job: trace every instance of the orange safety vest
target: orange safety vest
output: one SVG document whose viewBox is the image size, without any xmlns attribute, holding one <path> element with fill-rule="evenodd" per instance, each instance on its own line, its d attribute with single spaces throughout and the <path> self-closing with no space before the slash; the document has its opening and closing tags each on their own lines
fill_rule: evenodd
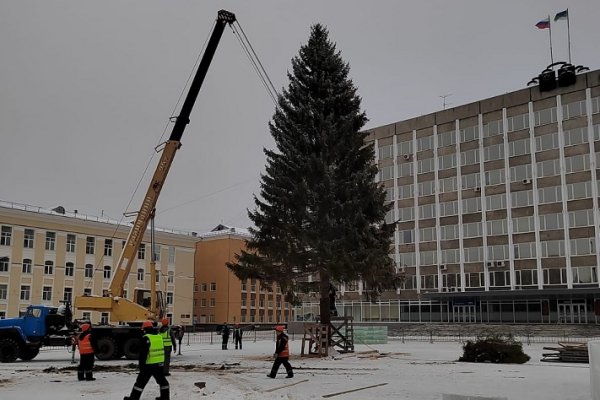
<svg viewBox="0 0 600 400">
<path fill-rule="evenodd" d="M 286 343 L 284 349 L 277 355 L 280 357 L 289 357 L 289 338 L 286 337 Z"/>
<path fill-rule="evenodd" d="M 91 339 L 91 335 L 89 334 L 80 339 L 78 344 L 79 346 L 79 352 L 81 355 L 86 354 L 93 354 L 94 352 L 90 339 Z"/>
</svg>

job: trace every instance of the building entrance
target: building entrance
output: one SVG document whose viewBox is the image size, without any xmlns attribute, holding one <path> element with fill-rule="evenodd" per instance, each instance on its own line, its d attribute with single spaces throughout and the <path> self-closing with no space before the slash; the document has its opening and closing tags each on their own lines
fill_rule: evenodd
<svg viewBox="0 0 600 400">
<path fill-rule="evenodd" d="M 560 304 L 559 302 L 558 307 L 558 311 L 559 323 L 579 323 L 583 324 L 587 323 L 586 303 L 566 303 Z"/>
<path fill-rule="evenodd" d="M 453 322 L 476 322 L 476 310 L 475 305 L 453 305 Z"/>
</svg>

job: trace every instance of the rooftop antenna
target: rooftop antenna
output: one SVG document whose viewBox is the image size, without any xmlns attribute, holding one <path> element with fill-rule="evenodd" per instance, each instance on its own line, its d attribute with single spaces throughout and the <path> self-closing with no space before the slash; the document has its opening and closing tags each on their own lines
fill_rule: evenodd
<svg viewBox="0 0 600 400">
<path fill-rule="evenodd" d="M 444 95 L 440 95 L 439 97 L 443 99 L 443 109 L 445 110 L 447 105 L 449 105 L 452 103 L 447 103 L 445 99 L 453 94 L 446 94 Z"/>
</svg>

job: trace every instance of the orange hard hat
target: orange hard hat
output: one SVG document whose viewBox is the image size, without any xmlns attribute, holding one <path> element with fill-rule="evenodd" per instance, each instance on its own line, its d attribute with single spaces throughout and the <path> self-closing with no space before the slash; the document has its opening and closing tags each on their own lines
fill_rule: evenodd
<svg viewBox="0 0 600 400">
<path fill-rule="evenodd" d="M 81 325 L 81 330 L 84 332 L 89 331 L 91 329 L 91 325 L 89 323 L 85 323 Z"/>
<path fill-rule="evenodd" d="M 161 320 L 161 324 L 164 326 L 165 326 L 169 325 L 169 321 L 168 318 L 164 318 Z"/>
<path fill-rule="evenodd" d="M 143 322 L 141 327 L 142 329 L 151 328 L 153 327 L 153 322 L 149 320 L 147 320 Z"/>
<path fill-rule="evenodd" d="M 275 330 L 278 332 L 283 332 L 285 328 L 285 326 L 281 325 L 277 325 L 279 326 L 275 326 Z"/>
</svg>

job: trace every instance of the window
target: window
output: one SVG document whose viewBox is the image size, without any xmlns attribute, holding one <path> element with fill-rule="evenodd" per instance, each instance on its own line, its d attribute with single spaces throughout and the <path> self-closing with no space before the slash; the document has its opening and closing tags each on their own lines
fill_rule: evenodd
<svg viewBox="0 0 600 400">
<path fill-rule="evenodd" d="M 420 241 L 420 242 L 424 242 L 435 241 L 436 239 L 436 227 L 430 227 L 428 228 L 423 228 L 419 229 Z"/>
<path fill-rule="evenodd" d="M 420 257 L 420 264 L 423 265 L 432 265 L 437 264 L 437 251 L 433 250 L 434 251 L 422 251 L 419 253 Z"/>
<path fill-rule="evenodd" d="M 67 262 L 65 266 L 65 276 L 71 276 L 71 278 L 74 274 L 74 264 L 71 262 Z"/>
<path fill-rule="evenodd" d="M 390 166 L 385 166 L 380 168 L 379 175 L 379 180 L 382 181 L 390 180 L 394 178 L 394 166 L 392 165 Z"/>
<path fill-rule="evenodd" d="M 540 224 L 540 230 L 554 230 L 563 228 L 563 213 L 557 213 L 555 214 L 547 214 L 539 216 Z"/>
<path fill-rule="evenodd" d="M 580 255 L 595 254 L 595 238 L 580 238 L 578 239 L 571 239 L 570 241 L 571 255 Z"/>
<path fill-rule="evenodd" d="M 582 128 L 577 128 L 569 130 L 564 131 L 565 146 L 577 145 L 578 144 L 588 143 L 588 132 L 587 127 L 580 127 Z"/>
<path fill-rule="evenodd" d="M 547 187 L 538 189 L 539 204 L 553 203 L 562 201 L 562 192 L 560 187 L 555 186 L 553 187 Z"/>
<path fill-rule="evenodd" d="M 30 286 L 28 285 L 21 285 L 20 292 L 20 300 L 27 301 L 31 300 L 30 299 Z"/>
<path fill-rule="evenodd" d="M 109 321 L 109 313 L 105 312 L 103 312 L 101 313 L 100 324 L 105 325 L 107 325 Z"/>
<path fill-rule="evenodd" d="M 216 299 L 214 298 L 210 298 L 210 305 L 208 306 L 213 307 L 217 306 L 216 305 Z M 253 299 L 252 301 L 254 301 Z"/>
<path fill-rule="evenodd" d="M 413 162 L 405 162 L 398 165 L 398 176 L 401 177 L 413 176 Z"/>
<path fill-rule="evenodd" d="M 399 240 L 401 244 L 405 244 L 414 243 L 414 230 L 410 229 L 412 230 L 407 230 L 399 231 Z"/>
<path fill-rule="evenodd" d="M 457 182 L 457 177 L 453 176 L 451 177 L 450 177 L 438 180 L 438 184 L 440 193 L 452 192 L 456 191 L 458 187 Z"/>
<path fill-rule="evenodd" d="M 141 243 L 138 250 L 138 259 L 145 259 L 145 244 Z"/>
<path fill-rule="evenodd" d="M 526 180 L 530 180 L 532 177 L 532 171 L 531 164 L 521 165 L 515 166 L 510 168 L 509 171 L 511 182 L 517 182 Z"/>
<path fill-rule="evenodd" d="M 468 150 L 460 153 L 461 159 L 461 166 L 475 164 L 479 163 L 479 149 L 471 149 L 473 150 Z"/>
<path fill-rule="evenodd" d="M 53 261 L 45 261 L 44 266 L 44 274 L 47 275 L 52 275 L 53 273 L 53 269 L 54 265 Z"/>
<path fill-rule="evenodd" d="M 166 304 L 168 305 L 172 305 L 173 303 L 173 292 L 167 292 L 166 297 Z"/>
<path fill-rule="evenodd" d="M 555 107 L 545 109 L 534 112 L 534 116 L 535 126 L 545 125 L 552 123 L 557 122 L 557 108 Z"/>
<path fill-rule="evenodd" d="M 206 298 L 202 298 L 201 301 L 201 305 L 202 307 L 206 307 L 207 305 L 207 300 Z"/>
<path fill-rule="evenodd" d="M 167 278 L 167 283 L 171 284 L 174 283 L 174 271 L 168 271 Z"/>
<path fill-rule="evenodd" d="M 206 292 L 208 289 L 207 290 L 208 286 L 207 283 L 202 283 L 201 286 L 201 290 L 202 292 Z"/>
<path fill-rule="evenodd" d="M 537 274 L 537 270 L 533 269 L 527 270 L 515 270 L 515 284 L 522 286 L 532 286 L 537 285 L 538 281 Z"/>
<path fill-rule="evenodd" d="M 533 216 L 526 216 L 512 219 L 513 227 L 513 233 L 522 233 L 533 232 L 535 231 L 534 218 Z"/>
<path fill-rule="evenodd" d="M 597 267 L 572 267 L 573 273 L 573 284 L 585 284 L 596 283 L 598 282 L 597 275 Z"/>
<path fill-rule="evenodd" d="M 93 295 L 92 294 L 92 289 L 90 288 L 84 288 L 84 295 L 89 296 Z M 126 298 L 126 296 L 124 293 L 123 297 Z"/>
<path fill-rule="evenodd" d="M 438 147 L 450 146 L 456 144 L 456 133 L 454 130 L 452 131 L 442 133 L 438 133 Z"/>
<path fill-rule="evenodd" d="M 531 149 L 530 144 L 531 142 L 529 138 L 518 140 L 508 143 L 509 153 L 509 157 L 523 155 L 531 153 Z"/>
<path fill-rule="evenodd" d="M 448 169 L 456 167 L 456 154 L 447 154 L 449 155 L 439 156 L 438 159 L 438 164 L 439 170 Z"/>
<path fill-rule="evenodd" d="M 387 146 L 383 146 L 379 147 L 378 155 L 379 159 L 392 158 L 393 156 L 393 145 L 385 145 Z"/>
<path fill-rule="evenodd" d="M 518 115 L 507 118 L 507 132 L 511 132 L 524 129 L 529 128 L 529 117 L 528 112 L 524 114 Z"/>
<path fill-rule="evenodd" d="M 410 185 L 406 185 L 398 187 L 398 198 L 401 199 L 409 198 L 413 197 L 414 187 L 411 183 Z"/>
<path fill-rule="evenodd" d="M 174 264 L 175 262 L 175 248 L 174 246 L 170 246 L 168 249 L 168 254 L 169 254 L 168 258 L 168 262 L 171 264 Z"/>
<path fill-rule="evenodd" d="M 68 302 L 72 302 L 72 297 L 73 289 L 71 288 L 64 288 L 63 297 L 63 301 Z"/>
<path fill-rule="evenodd" d="M 486 186 L 490 186 L 505 183 L 505 170 L 503 169 L 498 169 L 494 170 L 486 171 L 484 175 L 485 177 L 485 182 Z"/>
<path fill-rule="evenodd" d="M 486 222 L 487 231 L 487 235 L 491 236 L 496 235 L 503 235 L 507 234 L 507 222 L 506 218 L 501 220 L 491 220 Z"/>
<path fill-rule="evenodd" d="M 542 161 L 536 164 L 537 170 L 537 177 L 555 176 L 560 174 L 560 163 L 558 159 L 554 159 L 550 160 Z"/>
<path fill-rule="evenodd" d="M 418 173 L 425 173 L 430 172 L 434 170 L 434 159 L 432 158 L 427 158 L 429 159 L 418 160 Z"/>
<path fill-rule="evenodd" d="M 8 289 L 7 284 L 0 284 L 0 300 L 6 300 L 8 296 Z"/>
<path fill-rule="evenodd" d="M 552 133 L 536 137 L 535 136 L 536 147 L 536 151 L 542 151 L 559 148 L 559 142 L 558 133 Z"/>
<path fill-rule="evenodd" d="M 505 194 L 500 194 L 496 195 L 486 196 L 486 210 L 491 211 L 493 210 L 506 209 L 506 198 Z"/>
<path fill-rule="evenodd" d="M 111 257 L 112 257 L 113 249 L 113 243 L 112 239 L 105 239 L 104 244 L 104 256 Z"/>
<path fill-rule="evenodd" d="M 414 220 L 414 209 L 413 207 L 409 207 L 407 208 L 399 208 L 398 211 L 399 220 L 402 221 L 407 221 Z"/>
<path fill-rule="evenodd" d="M 0 237 L 0 245 L 5 246 L 9 246 L 11 245 L 12 231 L 12 227 L 8 226 L 1 226 Z"/>
<path fill-rule="evenodd" d="M 509 259 L 509 248 L 507 244 L 503 245 L 496 245 L 488 246 L 488 256 L 487 260 L 500 260 L 500 261 Z"/>
<path fill-rule="evenodd" d="M 442 263 L 446 264 L 449 263 L 458 263 L 460 260 L 460 249 L 444 249 L 446 250 L 442 250 Z"/>
<path fill-rule="evenodd" d="M 440 226 L 440 239 L 443 240 L 448 240 L 457 239 L 459 236 L 459 230 L 457 225 L 448 225 L 444 226 Z"/>
<path fill-rule="evenodd" d="M 42 292 L 42 300 L 45 301 L 51 301 L 52 299 L 52 287 L 50 286 L 44 286 Z"/>
<path fill-rule="evenodd" d="M 457 215 L 458 215 L 458 202 L 456 199 L 455 201 L 440 203 L 440 217 L 446 216 Z"/>
<path fill-rule="evenodd" d="M 476 213 L 481 211 L 481 200 L 478 196 L 473 198 L 463 199 L 462 201 L 463 213 Z"/>
<path fill-rule="evenodd" d="M 582 155 L 577 155 L 565 158 L 565 173 L 571 173 L 579 171 L 590 170 L 590 160 L 588 154 L 580 154 Z"/>
<path fill-rule="evenodd" d="M 399 262 L 401 266 L 414 266 L 416 263 L 416 255 L 413 251 L 409 253 L 401 253 L 399 256 Z"/>
<path fill-rule="evenodd" d="M 46 232 L 45 245 L 45 250 L 51 251 L 55 251 L 56 233 L 54 232 Z"/>
<path fill-rule="evenodd" d="M 600 112 L 600 96 L 596 97 L 594 97 L 590 100 L 592 100 L 592 114 L 595 114 Z"/>
<path fill-rule="evenodd" d="M 436 216 L 435 204 L 425 204 L 427 205 L 423 205 L 419 206 L 419 219 L 435 218 Z"/>
<path fill-rule="evenodd" d="M 591 182 L 587 181 L 588 182 L 581 182 L 569 184 L 566 185 L 567 189 L 567 200 L 571 200 L 583 198 L 592 198 Z"/>
<path fill-rule="evenodd" d="M 568 213 L 569 219 L 569 228 L 588 226 L 593 226 L 594 222 L 593 211 L 589 209 L 587 210 L 572 211 Z"/>
<path fill-rule="evenodd" d="M 95 238 L 93 237 L 89 237 L 89 235 L 86 239 L 86 254 L 94 254 L 95 246 Z"/>
<path fill-rule="evenodd" d="M 76 235 L 74 234 L 67 234 L 66 243 L 66 252 L 70 253 L 74 253 L 75 251 L 76 239 Z"/>
<path fill-rule="evenodd" d="M 471 188 L 480 187 L 481 185 L 480 178 L 480 174 L 478 173 L 472 173 L 474 174 L 463 175 L 461 176 L 462 186 L 461 184 L 462 189 L 467 189 Z"/>
<path fill-rule="evenodd" d="M 0 272 L 8 272 L 9 268 L 10 260 L 8 257 L 0 257 Z"/>
<path fill-rule="evenodd" d="M 103 271 L 103 278 L 106 279 L 110 279 L 111 277 L 111 266 L 105 265 Z"/>
<path fill-rule="evenodd" d="M 559 256 L 561 257 L 565 255 L 564 240 L 553 240 L 549 241 L 541 241 L 541 257 L 552 257 Z"/>
<path fill-rule="evenodd" d="M 500 144 L 491 145 L 484 148 L 484 161 L 498 160 L 504 158 L 504 144 L 502 143 L 498 143 Z"/>
<path fill-rule="evenodd" d="M 428 181 L 424 182 L 418 183 L 418 192 L 420 196 L 423 196 L 435 194 L 435 181 Z"/>
<path fill-rule="evenodd" d="M 211 282 L 210 285 L 210 291 L 215 291 L 217 290 L 217 286 L 216 282 Z"/>
<path fill-rule="evenodd" d="M 503 133 L 503 125 L 502 120 L 494 120 L 496 121 L 491 121 L 483 125 L 483 137 L 488 137 L 498 135 Z"/>
<path fill-rule="evenodd" d="M 93 276 L 93 265 L 91 264 L 86 264 L 84 270 L 84 277 L 87 278 L 92 278 Z"/>
<path fill-rule="evenodd" d="M 390 202 L 394 200 L 394 187 L 386 187 L 388 188 L 384 188 L 385 196 L 385 200 L 386 202 Z"/>
<path fill-rule="evenodd" d="M 465 262 L 479 262 L 483 261 L 483 247 L 479 246 L 480 247 L 469 247 L 464 249 L 464 252 Z"/>
<path fill-rule="evenodd" d="M 529 206 L 533 205 L 533 190 L 525 190 L 527 191 L 511 192 L 511 199 L 512 207 L 522 207 Z"/>
<path fill-rule="evenodd" d="M 562 105 L 563 115 L 563 120 L 567 120 L 573 118 L 584 115 L 586 115 L 586 103 L 585 99 L 580 101 L 577 101 L 570 103 Z"/>
<path fill-rule="evenodd" d="M 536 257 L 536 242 L 528 242 L 526 243 L 521 243 L 513 245 L 514 251 L 514 259 L 530 259 Z"/>
<path fill-rule="evenodd" d="M 30 259 L 23 259 L 22 266 L 22 273 L 25 274 L 31 274 L 32 272 L 32 260 Z"/>
<path fill-rule="evenodd" d="M 479 131 L 478 126 L 473 126 L 471 127 L 462 128 L 459 130 L 460 138 L 461 142 L 466 142 L 474 140 L 477 140 L 479 137 Z"/>
<path fill-rule="evenodd" d="M 398 154 L 402 155 L 407 154 L 413 154 L 412 140 L 407 140 L 409 141 L 405 141 L 397 143 Z"/>
<path fill-rule="evenodd" d="M 498 287 L 509 286 L 510 284 L 510 276 L 509 271 L 489 271 L 490 285 L 490 286 L 494 287 Z"/>
<path fill-rule="evenodd" d="M 25 229 L 24 232 L 24 248 L 33 248 L 34 246 L 34 239 L 35 231 L 32 229 Z"/>
<path fill-rule="evenodd" d="M 433 149 L 433 136 L 425 136 L 427 137 L 422 137 L 417 139 L 417 149 L 418 151 L 422 151 L 430 149 Z"/>
<path fill-rule="evenodd" d="M 160 262 L 160 254 L 161 246 L 158 244 L 154 244 L 153 253 L 154 261 Z"/>
<path fill-rule="evenodd" d="M 463 224 L 463 234 L 465 238 L 476 237 L 481 237 L 482 233 L 482 223 L 480 222 L 476 222 L 472 223 L 469 223 Z"/>
</svg>

